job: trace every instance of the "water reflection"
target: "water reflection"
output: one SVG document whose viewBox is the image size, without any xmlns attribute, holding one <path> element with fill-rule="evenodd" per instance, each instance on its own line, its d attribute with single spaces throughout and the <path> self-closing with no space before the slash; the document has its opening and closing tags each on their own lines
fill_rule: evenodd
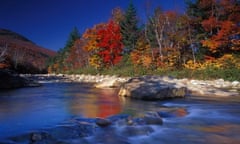
<svg viewBox="0 0 240 144">
<path fill-rule="evenodd" d="M 117 94 L 117 90 L 101 90 L 93 88 L 88 84 L 83 84 L 75 83 L 71 84 L 57 83 L 59 84 L 50 83 L 43 86 L 44 87 L 34 88 L 26 88 L 18 89 L 10 91 L 0 91 L 0 139 L 9 136 L 16 135 L 25 131 L 37 129 L 55 125 L 73 116 L 96 117 L 108 117 L 108 116 L 120 113 L 122 110 L 122 106 L 121 102 L 118 98 Z"/>
<path fill-rule="evenodd" d="M 150 111 L 159 111 L 168 110 L 169 108 L 176 108 L 178 116 L 176 117 L 163 117 L 164 124 L 155 128 L 155 133 L 142 138 L 133 138 L 130 142 L 134 144 L 149 143 L 196 143 L 239 143 L 240 123 L 239 119 L 240 115 L 240 97 L 232 97 L 227 99 L 210 97 L 191 97 L 184 99 L 174 99 L 163 101 L 157 101 L 153 102 L 149 101 L 145 102 L 140 100 L 120 99 L 117 95 L 118 90 L 114 89 L 94 89 L 91 85 L 74 83 L 70 84 L 62 83 L 50 83 L 38 88 L 26 88 L 9 91 L 0 91 L 0 140 L 9 136 L 13 136 L 19 134 L 29 131 L 41 129 L 50 126 L 54 126 L 69 119 L 74 116 L 95 117 L 107 117 L 115 114 L 122 113 L 137 115 Z"/>
<path fill-rule="evenodd" d="M 112 115 L 120 113 L 122 110 L 122 105 L 120 100 L 117 95 L 117 90 L 115 89 L 110 89 L 106 90 L 102 89 L 96 89 L 92 88 L 87 92 L 89 93 L 73 93 L 71 94 L 73 98 L 69 100 L 68 107 L 70 111 L 73 115 L 82 115 L 85 117 L 91 117 L 89 118 L 96 117 L 100 117 L 104 118 Z"/>
</svg>

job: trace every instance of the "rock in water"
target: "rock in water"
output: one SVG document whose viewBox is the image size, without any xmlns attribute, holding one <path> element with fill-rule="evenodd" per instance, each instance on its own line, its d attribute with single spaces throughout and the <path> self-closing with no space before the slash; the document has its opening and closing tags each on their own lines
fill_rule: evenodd
<svg viewBox="0 0 240 144">
<path fill-rule="evenodd" d="M 144 118 L 143 119 L 144 122 L 149 125 L 162 125 L 163 124 L 163 120 L 162 119 L 158 113 L 150 112 L 152 113 L 149 113 L 145 114 Z"/>
<path fill-rule="evenodd" d="M 33 133 L 31 137 L 31 140 L 35 142 L 35 141 L 39 141 L 42 140 L 42 135 L 39 133 Z"/>
<path fill-rule="evenodd" d="M 97 118 L 96 120 L 96 124 L 99 126 L 104 127 L 109 126 L 111 123 L 111 121 L 107 119 Z"/>
<path fill-rule="evenodd" d="M 119 96 L 128 97 L 136 99 L 149 100 L 159 100 L 173 98 L 181 98 L 185 96 L 187 91 L 187 87 L 183 87 L 173 83 L 168 83 L 156 78 L 157 77 L 136 77 L 138 78 L 133 78 L 128 81 L 122 85 L 119 92 Z"/>
</svg>

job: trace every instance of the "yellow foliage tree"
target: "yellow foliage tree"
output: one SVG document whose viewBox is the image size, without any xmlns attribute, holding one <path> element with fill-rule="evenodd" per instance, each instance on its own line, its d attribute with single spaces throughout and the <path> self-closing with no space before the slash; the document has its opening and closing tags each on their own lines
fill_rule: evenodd
<svg viewBox="0 0 240 144">
<path fill-rule="evenodd" d="M 138 40 L 136 44 L 136 49 L 132 51 L 130 55 L 132 62 L 135 66 L 143 66 L 147 68 L 149 68 L 152 64 L 153 62 L 150 50 L 150 46 L 146 40 L 144 36 L 141 36 Z"/>
<path fill-rule="evenodd" d="M 83 47 L 83 49 L 89 53 L 89 64 L 94 67 L 96 68 L 100 68 L 102 60 L 101 59 L 99 55 L 98 54 L 99 50 L 100 52 L 100 48 L 96 45 L 98 45 L 98 31 L 99 29 L 103 29 L 105 26 L 105 24 L 101 23 L 102 24 L 98 24 L 93 27 L 94 28 L 88 29 L 86 30 L 83 35 L 83 40 L 84 38 L 85 43 Z"/>
</svg>

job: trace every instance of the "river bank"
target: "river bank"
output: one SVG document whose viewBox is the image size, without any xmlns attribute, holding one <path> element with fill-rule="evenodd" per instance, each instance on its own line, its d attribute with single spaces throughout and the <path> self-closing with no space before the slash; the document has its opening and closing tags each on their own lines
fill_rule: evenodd
<svg viewBox="0 0 240 144">
<path fill-rule="evenodd" d="M 124 110 L 118 114 L 111 115 L 104 118 L 96 117 L 92 118 L 79 116 L 72 116 L 64 120 L 49 128 L 36 129 L 13 136 L 1 141 L 0 138 L 0 143 L 6 144 L 31 143 L 35 144 L 50 143 L 78 144 L 80 143 L 93 144 L 97 143 L 112 144 L 154 144 L 163 143 L 176 144 L 174 143 L 185 144 L 191 143 L 202 144 L 209 143 L 214 144 L 225 143 L 238 144 L 240 140 L 238 136 L 240 129 L 239 117 L 240 115 L 239 111 L 240 107 L 239 105 L 240 99 L 232 101 L 228 98 L 220 98 L 208 99 L 208 97 L 202 97 L 202 99 L 193 96 L 182 99 L 174 99 L 156 102 L 148 101 L 126 100 L 124 103 L 125 110 Z M 67 83 L 71 87 L 78 84 Z M 82 99 L 76 103 L 80 107 Z M 134 114 L 133 109 L 139 112 Z M 73 90 L 77 93 L 81 92 L 80 91 Z M 109 89 L 103 90 L 107 93 Z M 151 108 L 146 110 L 146 106 Z M 55 84 L 46 84 L 50 86 Z M 55 108 L 59 109 L 59 106 Z M 52 112 L 51 115 L 55 115 Z M 64 100 L 66 103 L 66 98 Z M 109 110 L 110 108 L 104 110 Z M 53 118 L 52 116 L 48 118 Z"/>
<path fill-rule="evenodd" d="M 9 70 L 0 69 L 0 90 L 13 89 L 27 87 L 37 87 L 41 86 L 40 84 L 35 81 L 34 80 L 19 76 L 16 72 Z"/>
<path fill-rule="evenodd" d="M 166 76 L 150 76 L 150 79 L 154 79 L 154 80 L 159 82 L 171 85 L 176 85 L 176 87 L 186 87 L 189 95 L 211 96 L 218 96 L 222 97 L 231 96 L 237 96 L 239 95 L 240 87 L 240 82 L 238 81 L 231 81 L 233 82 L 222 80 L 224 79 L 208 80 L 198 80 L 183 78 L 185 79 L 178 79 Z M 55 74 L 49 74 L 27 75 L 23 75 L 23 74 L 19 76 L 21 76 L 26 78 L 35 80 L 41 83 L 52 82 L 65 82 L 70 83 L 74 82 L 83 83 L 91 83 L 95 84 L 96 87 L 101 88 L 106 88 L 119 87 L 124 83 L 125 83 L 132 78 L 130 77 L 122 77 L 106 75 L 77 75 Z"/>
<path fill-rule="evenodd" d="M 222 142 L 227 143 L 239 143 L 240 141 L 237 135 L 240 131 L 239 114 L 239 106 L 240 100 L 239 95 L 230 95 L 206 96 L 201 96 L 191 93 L 184 98 L 161 101 L 143 101 L 128 99 L 122 99 L 117 96 L 118 87 L 115 89 L 105 88 L 95 88 L 91 85 L 106 83 L 111 80 L 124 79 L 116 76 L 100 76 L 50 75 L 20 75 L 23 77 L 37 80 L 44 86 L 31 89 L 25 88 L 7 92 L 1 94 L 2 97 L 0 106 L 6 105 L 6 108 L 2 107 L 0 121 L 6 117 L 0 124 L 7 123 L 6 130 L 26 128 L 31 123 L 37 124 L 50 120 L 54 121 L 49 128 L 44 128 L 45 124 L 33 128 L 16 134 L 0 141 L 0 143 L 12 144 L 15 143 L 64 143 L 69 144 L 86 143 L 90 144 L 97 143 L 112 144 L 110 143 L 125 144 L 168 143 L 200 143 L 198 144 L 208 143 L 217 144 Z M 229 82 L 220 80 L 208 81 L 203 81 L 180 79 L 175 79 L 170 77 L 148 76 L 135 78 L 126 78 L 122 84 L 129 82 L 135 82 L 141 80 L 155 81 L 180 87 L 184 87 L 192 85 L 196 86 L 213 85 L 217 89 L 222 90 L 229 89 L 238 90 L 238 85 L 234 86 L 235 82 Z M 14 118 L 14 123 L 8 124 L 10 116 L 14 110 L 17 114 L 10 118 Z M 91 81 L 93 84 L 87 85 L 83 82 Z M 86 80 L 82 81 L 73 80 L 81 78 Z M 101 80 L 94 81 L 101 77 L 105 78 Z M 1 133 L 5 133 L 5 129 L 1 129 Z M 216 84 L 222 82 L 222 86 Z M 22 117 L 15 117 L 20 114 Z M 58 117 L 58 121 L 54 120 Z M 10 110 L 9 105 L 12 106 Z"/>
</svg>

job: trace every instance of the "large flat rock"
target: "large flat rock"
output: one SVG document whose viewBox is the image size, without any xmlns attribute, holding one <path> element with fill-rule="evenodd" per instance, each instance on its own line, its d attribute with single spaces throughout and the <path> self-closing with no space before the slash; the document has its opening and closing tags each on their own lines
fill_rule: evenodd
<svg viewBox="0 0 240 144">
<path fill-rule="evenodd" d="M 128 97 L 136 99 L 149 100 L 159 100 L 173 98 L 181 98 L 185 96 L 187 92 L 187 88 L 173 83 L 169 83 L 161 80 L 161 78 L 152 76 L 147 76 L 143 77 L 139 77 L 133 78 L 129 80 L 121 86 L 119 93 L 119 96 L 124 97 Z"/>
</svg>

